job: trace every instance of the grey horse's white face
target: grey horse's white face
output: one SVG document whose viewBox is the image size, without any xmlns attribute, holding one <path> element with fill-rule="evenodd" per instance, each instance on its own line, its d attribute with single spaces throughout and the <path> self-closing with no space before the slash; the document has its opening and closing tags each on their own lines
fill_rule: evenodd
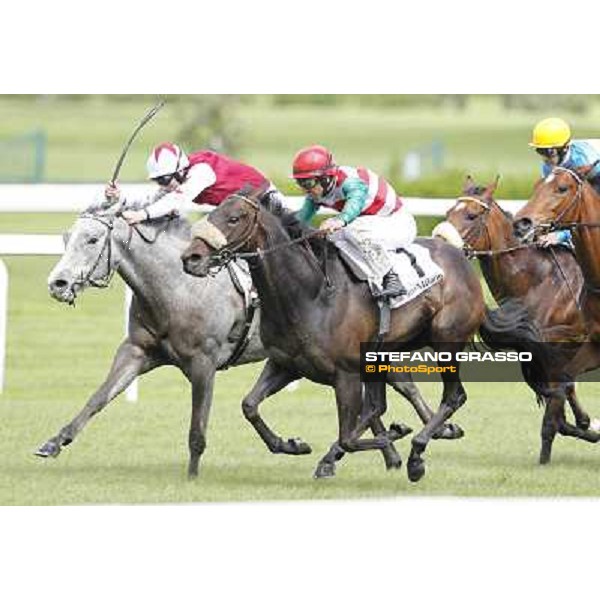
<svg viewBox="0 0 600 600">
<path fill-rule="evenodd" d="M 89 214 L 80 216 L 65 236 L 65 252 L 48 277 L 48 287 L 50 295 L 58 301 L 73 304 L 78 293 L 90 285 L 96 285 L 108 279 L 114 267 L 114 258 L 111 252 L 111 239 L 113 216 L 106 216 Z"/>
</svg>

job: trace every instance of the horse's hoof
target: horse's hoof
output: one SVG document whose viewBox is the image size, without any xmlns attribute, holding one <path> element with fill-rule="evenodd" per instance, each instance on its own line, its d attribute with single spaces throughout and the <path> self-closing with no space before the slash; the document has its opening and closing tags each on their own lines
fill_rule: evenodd
<svg viewBox="0 0 600 600">
<path fill-rule="evenodd" d="M 451 423 L 446 423 L 432 435 L 433 439 L 437 439 L 454 440 L 462 438 L 465 434 L 463 429 L 459 426 L 455 424 Z"/>
<path fill-rule="evenodd" d="M 310 454 L 312 450 L 311 446 L 299 438 L 290 438 L 285 445 L 287 448 L 287 453 L 295 455 L 299 455 Z"/>
<path fill-rule="evenodd" d="M 590 422 L 588 428 L 591 431 L 595 433 L 600 433 L 600 420 L 595 418 L 593 418 Z"/>
<path fill-rule="evenodd" d="M 323 462 L 318 465 L 313 475 L 315 479 L 331 478 L 335 476 L 335 464 L 328 462 Z"/>
<path fill-rule="evenodd" d="M 585 431 L 589 429 L 590 427 L 591 421 L 589 416 L 585 415 L 586 416 L 582 416 L 578 421 L 576 418 L 576 426 L 580 429 Z"/>
<path fill-rule="evenodd" d="M 550 464 L 551 460 L 551 459 L 550 455 L 540 455 L 539 462 L 540 465 L 546 465 Z"/>
<path fill-rule="evenodd" d="M 419 457 L 410 457 L 408 461 L 407 468 L 408 477 L 411 482 L 417 482 L 424 476 L 425 472 L 425 464 L 424 460 Z"/>
<path fill-rule="evenodd" d="M 388 437 L 391 441 L 395 441 L 404 437 L 408 435 L 413 432 L 412 428 L 405 424 L 401 423 L 397 423 L 393 422 L 390 426 Z"/>
<path fill-rule="evenodd" d="M 400 456 L 398 456 L 397 459 L 392 460 L 388 462 L 386 462 L 386 469 L 389 470 L 396 469 L 400 469 L 402 466 L 403 462 Z"/>
<path fill-rule="evenodd" d="M 55 442 L 50 440 L 43 444 L 35 453 L 35 455 L 44 458 L 52 457 L 56 457 L 60 454 L 61 450 L 61 446 Z"/>
</svg>

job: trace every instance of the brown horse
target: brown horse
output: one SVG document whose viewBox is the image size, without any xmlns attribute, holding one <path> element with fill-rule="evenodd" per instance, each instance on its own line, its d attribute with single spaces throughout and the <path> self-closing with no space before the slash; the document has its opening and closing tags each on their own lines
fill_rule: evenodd
<svg viewBox="0 0 600 600">
<path fill-rule="evenodd" d="M 446 222 L 437 228 L 443 233 L 449 224 L 457 233 L 467 255 L 478 258 L 485 279 L 496 301 L 501 302 L 509 298 L 518 298 L 525 305 L 545 342 L 575 342 L 570 344 L 553 344 L 552 348 L 561 354 L 554 360 L 566 363 L 573 358 L 586 336 L 584 318 L 578 306 L 578 299 L 583 283 L 582 273 L 571 251 L 564 247 L 542 248 L 536 245 L 523 244 L 514 236 L 512 216 L 503 210 L 493 197 L 499 179 L 486 187 L 477 186 L 469 176 L 464 185 L 463 194 L 446 214 Z M 590 418 L 577 401 L 574 384 L 572 380 L 566 387 L 567 398 L 576 420 L 576 426 L 567 423 L 562 409 L 553 415 L 550 408 L 558 410 L 559 406 L 554 406 L 541 397 L 546 409 L 542 426 L 542 444 L 540 463 L 549 463 L 554 436 L 552 422 L 558 423 L 558 433 L 595 443 L 600 440 L 600 433 L 589 430 Z"/>
<path fill-rule="evenodd" d="M 586 179 L 592 167 L 585 167 L 574 170 L 556 166 L 549 175 L 536 183 L 532 198 L 516 215 L 514 225 L 515 235 L 521 240 L 535 241 L 540 234 L 563 228 L 572 229 L 576 258 L 583 272 L 584 284 L 577 301 L 585 322 L 585 327 L 588 338 L 572 360 L 566 365 L 558 365 L 551 377 L 557 381 L 563 381 L 578 374 L 597 368 L 600 364 L 600 267 L 597 260 L 600 255 L 600 197 Z M 551 401 L 560 403 L 560 392 Z"/>
<path fill-rule="evenodd" d="M 349 452 L 380 449 L 389 445 L 390 440 L 385 431 L 369 439 L 359 439 L 374 417 L 379 418 L 385 409 L 385 398 L 366 411 L 360 374 L 360 343 L 374 340 L 378 331 L 378 310 L 366 283 L 358 280 L 349 272 L 334 246 L 287 211 L 268 209 L 258 202 L 259 191 L 232 196 L 193 228 L 193 241 L 182 256 L 185 270 L 193 275 L 207 276 L 213 268 L 221 267 L 236 254 L 247 258 L 262 305 L 261 337 L 270 358 L 256 384 L 243 402 L 244 410 L 263 439 L 277 438 L 258 414 L 258 406 L 263 399 L 300 375 L 319 383 L 334 386 L 338 412 L 339 438 L 328 454 L 328 460 L 334 461 L 339 448 Z M 462 350 L 478 329 L 488 343 L 492 343 L 496 335 L 521 340 L 523 349 L 531 349 L 530 343 L 539 340 L 524 309 L 511 305 L 490 312 L 485 305 L 478 277 L 461 251 L 440 240 L 423 239 L 418 242 L 428 248 L 435 262 L 442 267 L 446 277 L 422 295 L 392 313 L 390 327 L 384 341 L 393 343 L 392 349 L 414 349 L 430 346 L 437 352 Z M 434 433 L 467 399 L 460 377 L 460 362 L 453 360 L 442 365 L 455 367 L 442 373 L 443 393 L 439 409 L 412 441 L 412 448 L 407 466 L 409 479 L 417 482 L 425 473 L 423 454 Z M 384 395 L 385 385 L 374 384 Z"/>
</svg>

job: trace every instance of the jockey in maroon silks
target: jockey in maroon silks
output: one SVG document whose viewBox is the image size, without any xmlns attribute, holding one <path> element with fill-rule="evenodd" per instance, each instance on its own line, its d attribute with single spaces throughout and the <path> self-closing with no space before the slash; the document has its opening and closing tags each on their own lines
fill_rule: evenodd
<svg viewBox="0 0 600 600">
<path fill-rule="evenodd" d="M 179 211 L 187 202 L 217 206 L 230 196 L 248 185 L 266 188 L 269 192 L 280 196 L 273 184 L 258 170 L 222 154 L 207 150 L 203 150 L 192 153 L 188 156 L 180 147 L 173 143 L 161 143 L 152 150 L 146 164 L 148 178 L 159 185 L 155 201 L 138 210 L 127 209 L 121 214 L 130 225 L 150 219 L 158 218 Z M 115 186 L 110 184 L 106 187 L 105 194 L 108 199 L 118 199 L 121 191 Z"/>
</svg>

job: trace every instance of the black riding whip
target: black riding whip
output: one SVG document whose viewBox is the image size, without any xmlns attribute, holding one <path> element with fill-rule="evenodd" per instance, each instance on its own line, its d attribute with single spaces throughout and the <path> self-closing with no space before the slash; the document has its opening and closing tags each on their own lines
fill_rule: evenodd
<svg viewBox="0 0 600 600">
<path fill-rule="evenodd" d="M 114 186 L 124 160 L 127 153 L 133 141 L 138 133 L 158 112 L 164 105 L 166 101 L 161 100 L 145 115 L 136 127 L 125 146 L 116 165 L 113 175 L 110 181 L 111 185 Z"/>
</svg>

